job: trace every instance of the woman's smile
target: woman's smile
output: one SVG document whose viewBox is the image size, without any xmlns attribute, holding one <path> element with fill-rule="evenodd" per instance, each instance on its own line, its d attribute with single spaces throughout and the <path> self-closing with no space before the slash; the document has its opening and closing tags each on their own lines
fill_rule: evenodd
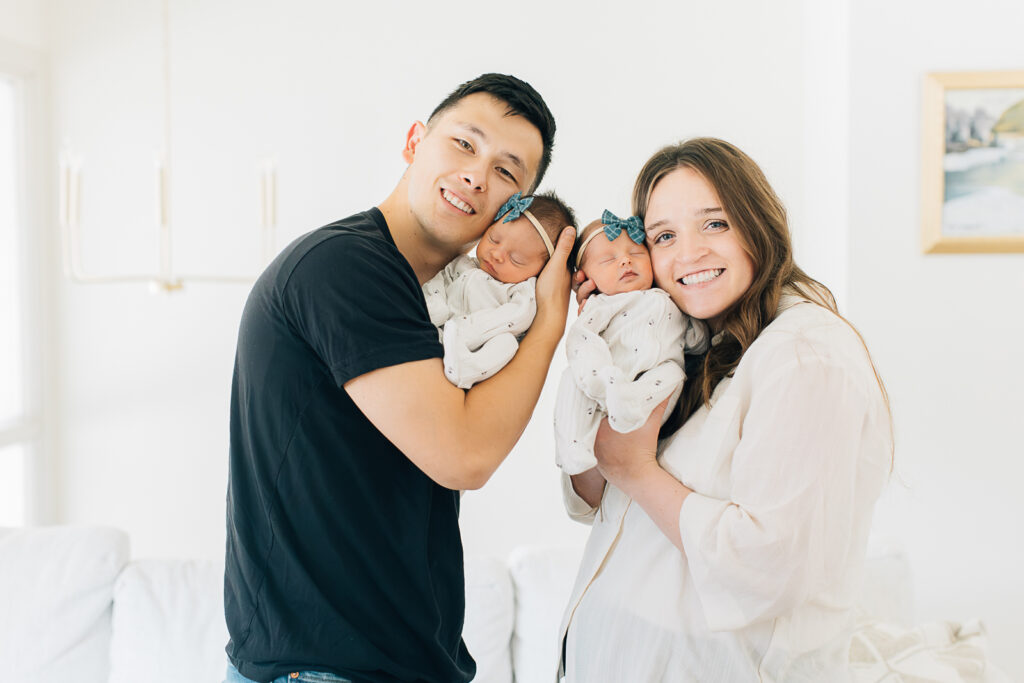
<svg viewBox="0 0 1024 683">
<path fill-rule="evenodd" d="M 741 298 L 753 282 L 754 265 L 741 240 L 738 231 L 734 229 L 713 186 L 702 175 L 687 167 L 680 167 L 664 176 L 652 189 L 645 222 L 655 281 L 658 286 L 667 291 L 680 309 L 693 317 L 707 321 L 714 331 L 718 329 L 723 317 Z"/>
<path fill-rule="evenodd" d="M 712 282 L 725 272 L 724 268 L 712 269 L 703 270 L 683 276 L 678 281 L 685 286 L 696 286 Z"/>
</svg>

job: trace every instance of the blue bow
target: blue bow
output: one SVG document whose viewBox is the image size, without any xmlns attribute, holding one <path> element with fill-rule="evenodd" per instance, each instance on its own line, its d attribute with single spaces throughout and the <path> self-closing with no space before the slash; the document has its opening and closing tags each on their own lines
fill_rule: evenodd
<svg viewBox="0 0 1024 683">
<path fill-rule="evenodd" d="M 532 204 L 534 197 L 530 196 L 525 198 L 521 198 L 521 192 L 517 192 L 506 201 L 499 210 L 495 218 L 495 222 L 508 212 L 508 216 L 501 222 L 506 223 L 519 218 L 523 211 L 527 209 Z"/>
<path fill-rule="evenodd" d="M 604 209 L 601 220 L 604 225 L 604 232 L 609 241 L 614 241 L 621 233 L 624 228 L 629 238 L 637 244 L 644 244 L 645 233 L 642 221 L 638 216 L 634 216 L 624 219 L 619 218 L 607 210 Z"/>
</svg>

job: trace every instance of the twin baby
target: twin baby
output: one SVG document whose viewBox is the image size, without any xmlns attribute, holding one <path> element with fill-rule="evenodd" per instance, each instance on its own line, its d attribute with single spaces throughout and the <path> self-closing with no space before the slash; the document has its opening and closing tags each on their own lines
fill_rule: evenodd
<svg viewBox="0 0 1024 683">
<path fill-rule="evenodd" d="M 560 382 L 555 412 L 556 461 L 566 474 L 577 474 L 595 466 L 593 447 L 600 420 L 607 414 L 611 428 L 626 433 L 643 426 L 655 406 L 669 397 L 668 416 L 684 385 L 683 354 L 704 353 L 709 342 L 705 325 L 682 314 L 664 291 L 653 287 L 652 267 L 639 217 L 620 219 L 605 210 L 601 219 L 588 224 L 578 238 L 569 262 L 573 270 L 583 270 L 596 286 L 566 338 L 569 366 Z M 444 347 L 444 370 L 450 382 L 464 389 L 497 373 L 514 355 L 536 312 L 535 279 L 554 250 L 553 244 L 563 227 L 576 224 L 573 211 L 551 192 L 523 198 L 519 192 L 504 204 L 476 247 L 476 257 L 459 256 L 423 286 L 431 322 L 438 327 Z"/>
</svg>

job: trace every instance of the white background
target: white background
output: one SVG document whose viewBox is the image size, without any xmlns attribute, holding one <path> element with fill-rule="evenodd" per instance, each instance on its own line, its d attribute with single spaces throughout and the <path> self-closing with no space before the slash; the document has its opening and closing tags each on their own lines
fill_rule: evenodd
<svg viewBox="0 0 1024 683">
<path fill-rule="evenodd" d="M 544 187 L 557 189 L 587 222 L 605 207 L 622 216 L 636 172 L 655 148 L 691 135 L 714 135 L 733 141 L 760 163 L 790 211 L 799 263 L 837 292 L 844 312 L 862 331 L 891 394 L 896 424 L 896 474 L 877 511 L 876 529 L 904 543 L 913 566 L 918 615 L 923 619 L 983 617 L 992 636 L 994 660 L 1017 677 L 1024 677 L 1024 580 L 1024 503 L 1020 483 L 1024 475 L 1024 255 L 921 255 L 919 222 L 921 78 L 928 71 L 1024 68 L 1024 5 L 1010 0 L 821 3 L 814 0 L 691 2 L 460 4 L 265 2 L 173 0 L 171 4 L 172 102 L 166 111 L 161 100 L 160 3 L 140 0 L 0 1 L 0 40 L 34 49 L 49 63 L 44 197 L 55 195 L 57 151 L 69 145 L 83 157 L 84 265 L 96 274 L 155 268 L 151 199 L 152 167 L 168 111 L 172 126 L 172 213 L 177 237 L 176 262 L 189 271 L 244 273 L 255 268 L 255 176 L 260 160 L 275 159 L 279 174 L 279 249 L 296 235 L 381 201 L 400 178 L 403 133 L 456 85 L 485 71 L 515 72 L 543 93 L 559 122 L 555 153 Z M 37 504 L 43 521 L 113 525 L 130 532 L 135 556 L 223 557 L 229 396 L 236 327 L 248 288 L 234 285 L 195 285 L 173 295 L 151 295 L 144 285 L 73 285 L 58 272 L 56 208 L 48 206 L 40 226 L 50 251 L 44 280 L 52 285 L 57 333 L 37 341 L 54 362 L 54 484 Z M 533 421 L 509 460 L 482 491 L 465 495 L 462 522 L 467 553 L 498 555 L 525 543 L 582 544 L 587 530 L 564 519 L 551 452 L 552 393 L 564 362 L 559 354 Z"/>
</svg>

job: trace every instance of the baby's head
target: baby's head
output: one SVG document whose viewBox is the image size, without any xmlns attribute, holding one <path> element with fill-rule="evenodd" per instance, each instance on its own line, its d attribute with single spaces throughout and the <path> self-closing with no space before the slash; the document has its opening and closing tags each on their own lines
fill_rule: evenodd
<svg viewBox="0 0 1024 683">
<path fill-rule="evenodd" d="M 574 212 L 553 192 L 546 192 L 522 199 L 518 192 L 502 207 L 494 223 L 487 229 L 476 248 L 476 255 L 482 269 L 497 280 L 506 283 L 518 283 L 538 275 L 548 260 L 563 228 L 576 225 Z"/>
<path fill-rule="evenodd" d="M 615 294 L 639 290 L 649 289 L 653 282 L 652 266 L 649 253 L 644 243 L 643 225 L 637 217 L 621 220 L 606 210 L 600 219 L 592 222 L 585 227 L 569 260 L 577 270 L 583 270 L 588 278 L 594 282 L 598 292 L 605 294 Z"/>
</svg>

